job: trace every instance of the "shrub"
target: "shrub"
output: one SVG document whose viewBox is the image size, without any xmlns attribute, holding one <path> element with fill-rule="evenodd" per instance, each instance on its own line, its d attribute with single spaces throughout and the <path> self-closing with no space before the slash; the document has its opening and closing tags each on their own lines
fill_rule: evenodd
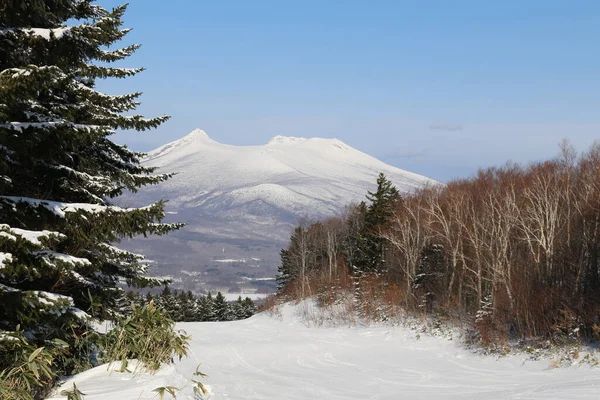
<svg viewBox="0 0 600 400">
<path fill-rule="evenodd" d="M 11 366 L 0 371 L 0 398 L 8 400 L 32 400 L 47 392 L 58 378 L 56 369 L 52 364 L 65 347 L 66 343 L 57 340 L 50 343 L 45 347 L 37 347 L 28 341 L 21 330 L 7 334 L 3 334 L 0 338 L 0 353 L 1 365 Z"/>
<path fill-rule="evenodd" d="M 183 332 L 174 330 L 174 321 L 170 319 L 164 311 L 157 308 L 151 300 L 149 304 L 139 307 L 133 306 L 132 315 L 126 318 L 118 317 L 115 322 L 117 326 L 107 334 L 102 356 L 104 361 L 109 362 L 122 361 L 121 370 L 127 368 L 127 359 L 137 359 L 143 363 L 144 367 L 151 371 L 158 370 L 162 364 L 174 362 L 172 357 L 176 356 L 180 359 L 187 355 L 190 337 Z"/>
</svg>

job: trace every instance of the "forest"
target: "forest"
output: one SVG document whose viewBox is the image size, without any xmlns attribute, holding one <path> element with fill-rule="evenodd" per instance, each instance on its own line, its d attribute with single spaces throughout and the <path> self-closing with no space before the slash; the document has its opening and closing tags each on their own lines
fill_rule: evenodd
<svg viewBox="0 0 600 400">
<path fill-rule="evenodd" d="M 379 175 L 377 191 L 367 193 L 367 201 L 349 207 L 343 216 L 299 225 L 294 229 L 289 246 L 281 251 L 281 265 L 277 276 L 279 296 L 299 298 L 314 295 L 326 303 L 333 301 L 343 293 L 351 292 L 360 312 L 369 319 L 382 320 L 395 312 L 406 311 L 467 323 L 484 343 L 513 339 L 541 338 L 559 341 L 570 339 L 597 339 L 600 332 L 600 144 L 596 143 L 580 155 L 567 141 L 563 141 L 555 158 L 526 165 L 511 164 L 479 170 L 475 176 L 429 187 L 401 196 L 383 174 Z"/>
<path fill-rule="evenodd" d="M 143 307 L 152 301 L 159 309 L 163 310 L 170 319 L 176 322 L 200 322 L 233 321 L 248 318 L 255 314 L 258 310 L 254 302 L 248 297 L 242 299 L 241 294 L 235 302 L 228 301 L 220 291 L 214 296 L 210 293 L 198 296 L 190 291 L 171 290 L 168 285 L 158 294 L 148 293 L 144 295 L 138 291 L 127 291 L 117 302 L 117 308 L 121 316 L 128 316 L 132 315 L 135 307 Z"/>
</svg>

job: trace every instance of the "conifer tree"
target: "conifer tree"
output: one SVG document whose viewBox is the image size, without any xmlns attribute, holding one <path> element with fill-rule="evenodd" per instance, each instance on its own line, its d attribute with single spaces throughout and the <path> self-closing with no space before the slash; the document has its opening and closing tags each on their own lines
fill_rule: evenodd
<svg viewBox="0 0 600 400">
<path fill-rule="evenodd" d="M 232 305 L 232 314 L 234 319 L 236 320 L 243 319 L 244 317 L 244 304 L 241 295 L 240 295 L 236 301 Z"/>
<path fill-rule="evenodd" d="M 227 321 L 231 320 L 231 315 L 229 305 L 221 292 L 218 292 L 215 298 L 214 303 L 214 311 L 217 321 Z"/>
<path fill-rule="evenodd" d="M 198 316 L 199 311 L 195 297 L 191 291 L 186 292 L 182 291 L 179 297 L 180 306 L 181 312 L 181 321 L 190 322 L 195 321 L 199 321 Z"/>
<path fill-rule="evenodd" d="M 165 311 L 169 316 L 169 317 L 175 321 L 181 321 L 181 305 L 179 300 L 179 296 L 177 291 L 172 292 L 168 285 L 165 285 L 164 289 L 157 298 L 157 305 Z"/>
<path fill-rule="evenodd" d="M 363 220 L 360 229 L 353 234 L 349 239 L 348 247 L 352 247 L 351 265 L 354 274 L 373 273 L 380 273 L 385 271 L 385 261 L 383 257 L 385 246 L 385 241 L 380 234 L 380 229 L 384 227 L 393 215 L 394 210 L 401 198 L 398 191 L 382 172 L 380 173 L 377 180 L 377 189 L 374 193 L 369 191 L 367 195 L 368 205 L 364 202 L 359 205 L 358 210 Z"/>
<path fill-rule="evenodd" d="M 162 224 L 164 201 L 141 208 L 117 208 L 111 200 L 125 191 L 134 191 L 143 186 L 164 181 L 170 175 L 153 175 L 153 169 L 139 165 L 141 154 L 110 141 L 110 136 L 118 129 L 144 130 L 153 128 L 168 120 L 167 116 L 147 119 L 140 115 L 125 115 L 137 108 L 140 92 L 115 96 L 96 90 L 96 80 L 108 78 L 125 78 L 141 72 L 143 68 L 115 68 L 111 63 L 125 59 L 138 49 L 139 45 L 111 48 L 129 32 L 121 27 L 126 5 L 109 10 L 95 4 L 94 0 L 29 1 L 2 1 L 0 9 L 0 303 L 0 341 L 10 337 L 19 327 L 34 344 L 48 345 L 51 339 L 63 339 L 68 345 L 63 365 L 57 362 L 53 365 L 66 375 L 91 357 L 90 347 L 74 346 L 76 337 L 87 330 L 87 313 L 94 309 L 101 317 L 109 317 L 118 311 L 119 281 L 137 287 L 161 284 L 160 280 L 149 278 L 143 256 L 121 250 L 111 244 L 136 235 L 163 234 L 178 228 L 181 224 Z"/>
<path fill-rule="evenodd" d="M 217 319 L 214 307 L 214 301 L 211 293 L 209 292 L 206 296 L 205 295 L 200 303 L 200 314 L 202 317 L 202 321 L 217 321 Z"/>
<path fill-rule="evenodd" d="M 246 297 L 243 302 L 243 313 L 241 317 L 240 315 L 240 319 L 244 318 L 248 318 L 257 313 L 257 308 L 254 302 L 248 297 Z"/>
<path fill-rule="evenodd" d="M 280 254 L 281 265 L 278 267 L 278 271 L 276 276 L 277 290 L 278 293 L 282 293 L 287 285 L 293 278 L 292 273 L 293 267 L 291 263 L 289 251 L 288 249 L 281 249 Z"/>
<path fill-rule="evenodd" d="M 367 196 L 366 196 L 370 203 L 367 209 L 365 221 L 368 228 L 373 228 L 385 224 L 393 214 L 395 208 L 401 197 L 396 187 L 387 178 L 383 173 L 380 173 L 377 180 L 377 190 L 374 192 L 368 192 Z"/>
<path fill-rule="evenodd" d="M 115 314 L 121 317 L 124 317 L 131 314 L 132 308 L 131 306 L 132 302 L 132 298 L 128 291 L 126 294 L 125 292 L 119 291 L 119 294 L 112 301 L 113 305 L 112 306 L 115 311 Z"/>
</svg>

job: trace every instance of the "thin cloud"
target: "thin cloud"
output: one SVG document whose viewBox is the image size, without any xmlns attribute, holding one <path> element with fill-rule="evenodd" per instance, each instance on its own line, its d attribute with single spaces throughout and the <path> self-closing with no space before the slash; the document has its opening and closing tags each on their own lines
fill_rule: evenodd
<svg viewBox="0 0 600 400">
<path fill-rule="evenodd" d="M 422 158 L 426 156 L 426 152 L 419 150 L 400 150 L 386 155 L 385 154 L 384 159 L 389 160 L 412 160 Z"/>
<path fill-rule="evenodd" d="M 433 130 L 455 131 L 460 131 L 464 129 L 464 125 L 460 124 L 440 123 L 430 124 L 429 128 Z"/>
</svg>

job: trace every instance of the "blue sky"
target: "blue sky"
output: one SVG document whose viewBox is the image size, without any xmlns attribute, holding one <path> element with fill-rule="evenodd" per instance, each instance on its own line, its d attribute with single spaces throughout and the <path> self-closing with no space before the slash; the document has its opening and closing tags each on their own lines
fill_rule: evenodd
<svg viewBox="0 0 600 400">
<path fill-rule="evenodd" d="M 138 150 L 148 150 L 178 138 L 197 128 L 204 129 L 215 141 L 239 145 L 263 144 L 275 135 L 335 138 L 393 165 L 444 181 L 474 174 L 478 168 L 511 161 L 525 162 L 548 158 L 556 154 L 558 141 L 565 137 L 582 151 L 600 136 L 600 2 L 596 1 L 374 1 L 262 1 L 131 0 L 124 24 L 133 29 L 124 44 L 140 43 L 144 46 L 121 66 L 144 66 L 148 70 L 133 79 L 102 82 L 100 88 L 114 94 L 140 90 L 144 93 L 139 111 L 149 116 L 167 114 L 174 118 L 153 132 L 119 132 L 114 139 Z M 98 4 L 109 7 L 122 2 L 99 0 Z"/>
</svg>

